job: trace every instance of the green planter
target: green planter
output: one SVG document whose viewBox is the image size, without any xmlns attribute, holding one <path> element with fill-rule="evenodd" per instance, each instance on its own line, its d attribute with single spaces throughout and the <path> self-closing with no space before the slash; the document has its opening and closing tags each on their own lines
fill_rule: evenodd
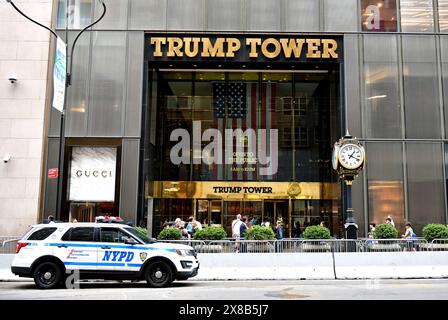
<svg viewBox="0 0 448 320">
<path fill-rule="evenodd" d="M 181 231 L 177 228 L 171 227 L 170 228 L 166 228 L 162 230 L 159 234 L 157 238 L 159 240 L 180 240 L 182 237 Z"/>
</svg>

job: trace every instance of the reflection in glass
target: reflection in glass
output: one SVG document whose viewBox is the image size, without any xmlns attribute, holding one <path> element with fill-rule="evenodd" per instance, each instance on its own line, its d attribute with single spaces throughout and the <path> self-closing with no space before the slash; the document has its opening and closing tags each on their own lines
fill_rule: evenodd
<svg viewBox="0 0 448 320">
<path fill-rule="evenodd" d="M 365 116 L 367 137 L 378 138 L 401 138 L 401 116 L 398 77 L 397 45 L 395 36 L 383 35 L 366 35 L 364 38 L 364 57 L 365 99 L 366 111 Z M 378 44 L 383 42 L 384 46 L 379 47 Z"/>
<path fill-rule="evenodd" d="M 403 36 L 402 40 L 403 54 L 403 68 L 404 104 L 406 127 L 406 138 L 440 138 L 441 136 L 439 85 L 437 70 L 435 40 L 434 36 Z"/>
<path fill-rule="evenodd" d="M 401 143 L 368 143 L 366 148 L 367 154 L 367 175 L 369 210 L 369 222 L 378 224 L 384 223 L 388 215 L 392 217 L 399 232 L 404 229 L 404 203 L 402 157 L 402 148 Z"/>
<path fill-rule="evenodd" d="M 400 0 L 401 16 L 401 24 L 403 32 L 434 32 L 433 9 L 433 0 Z"/>
<path fill-rule="evenodd" d="M 438 12 L 439 24 L 439 28 L 441 32 L 444 32 L 448 31 L 448 0 L 438 0 Z"/>
<path fill-rule="evenodd" d="M 361 0 L 361 11 L 362 31 L 393 32 L 397 31 L 397 13 L 396 0 Z"/>
<path fill-rule="evenodd" d="M 68 13 L 69 11 L 68 28 L 71 29 L 81 29 L 90 24 L 91 22 L 92 0 L 69 0 L 68 3 Z M 57 28 L 64 29 L 66 24 L 66 0 L 58 0 Z"/>
<path fill-rule="evenodd" d="M 153 132 L 156 136 L 153 171 L 155 181 L 289 181 L 293 180 L 308 181 L 332 181 L 332 171 L 330 167 L 330 158 L 332 138 L 337 127 L 337 112 L 338 96 L 331 98 L 329 89 L 335 82 L 333 76 L 328 71 L 316 73 L 292 73 L 220 72 L 158 72 L 158 94 L 155 119 L 151 125 L 158 129 Z"/>
<path fill-rule="evenodd" d="M 445 223 L 444 190 L 442 152 L 442 145 L 439 143 L 407 143 L 406 148 L 408 187 L 409 219 L 413 226 L 413 230 L 420 236 L 423 227 L 428 223 Z"/>
</svg>

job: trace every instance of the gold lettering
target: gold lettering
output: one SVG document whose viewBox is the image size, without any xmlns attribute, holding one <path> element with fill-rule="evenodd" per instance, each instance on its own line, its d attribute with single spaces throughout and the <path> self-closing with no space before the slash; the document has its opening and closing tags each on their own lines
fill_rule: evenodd
<svg viewBox="0 0 448 320">
<path fill-rule="evenodd" d="M 308 47 L 307 58 L 319 58 L 321 57 L 321 53 L 319 49 L 320 43 L 321 45 L 321 40 L 319 39 L 308 39 L 306 40 Z"/>
<path fill-rule="evenodd" d="M 250 45 L 250 50 L 249 57 L 252 58 L 257 58 L 258 56 L 257 50 L 257 46 L 261 45 L 261 39 L 259 38 L 247 38 L 246 41 L 246 45 Z"/>
<path fill-rule="evenodd" d="M 239 50 L 241 46 L 239 39 L 235 38 L 228 38 L 226 39 L 228 46 L 226 56 L 227 57 L 235 57 L 235 52 Z"/>
<path fill-rule="evenodd" d="M 224 48 L 224 38 L 217 38 L 213 46 L 209 38 L 202 38 L 203 48 L 201 56 L 204 57 L 225 57 Z"/>
<path fill-rule="evenodd" d="M 305 42 L 304 39 L 280 39 L 280 43 L 282 44 L 284 54 L 286 58 L 290 58 L 292 53 L 293 53 L 295 58 L 300 58 L 304 42 Z"/>
<path fill-rule="evenodd" d="M 279 42 L 275 39 L 273 38 L 269 38 L 263 41 L 261 49 L 264 56 L 268 58 L 275 58 L 279 55 L 281 51 L 281 47 Z M 272 52 L 268 51 L 268 47 L 269 45 L 273 45 L 275 48 L 276 49 Z"/>
<path fill-rule="evenodd" d="M 155 45 L 155 48 L 153 54 L 154 57 L 160 57 L 162 56 L 161 45 L 166 43 L 166 38 L 160 37 L 153 37 L 152 39 L 151 37 L 150 43 L 153 45 Z"/>
<path fill-rule="evenodd" d="M 167 55 L 168 57 L 172 57 L 176 56 L 181 57 L 183 56 L 183 52 L 180 51 L 183 45 L 183 42 L 181 38 L 175 37 L 173 38 L 167 38 L 168 44 L 168 51 Z"/>
<path fill-rule="evenodd" d="M 338 58 L 338 55 L 336 51 L 338 46 L 336 40 L 332 39 L 322 39 L 323 49 L 322 59 L 323 58 Z"/>
<path fill-rule="evenodd" d="M 185 55 L 189 57 L 193 57 L 197 56 L 199 50 L 199 46 L 200 38 L 193 37 L 195 38 L 186 37 L 185 39 L 184 37 L 185 49 Z M 193 42 L 193 49 L 191 49 L 191 42 Z"/>
</svg>

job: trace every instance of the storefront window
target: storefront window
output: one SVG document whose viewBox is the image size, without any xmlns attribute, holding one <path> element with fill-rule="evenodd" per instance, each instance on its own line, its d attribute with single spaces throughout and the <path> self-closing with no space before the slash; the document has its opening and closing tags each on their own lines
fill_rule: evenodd
<svg viewBox="0 0 448 320">
<path fill-rule="evenodd" d="M 397 32 L 397 9 L 396 0 L 361 0 L 361 13 L 362 31 L 383 32 Z"/>
<path fill-rule="evenodd" d="M 156 136 L 156 150 L 153 155 L 156 159 L 152 168 L 155 181 L 289 181 L 293 180 L 308 181 L 331 181 L 332 177 L 329 160 L 333 131 L 337 122 L 336 110 L 337 106 L 337 97 L 331 101 L 329 86 L 331 86 L 329 71 L 304 73 L 206 72 L 159 72 L 158 77 L 158 95 L 155 116 L 157 120 L 151 123 L 158 129 L 153 131 Z"/>
<path fill-rule="evenodd" d="M 292 236 L 294 223 L 291 219 L 290 197 L 300 197 L 309 199 L 308 211 L 314 216 L 310 224 L 325 221 L 334 234 L 340 234 L 338 184 L 330 163 L 332 142 L 337 138 L 339 118 L 338 113 L 338 72 L 331 70 L 314 70 L 295 72 L 271 72 L 167 71 L 153 71 L 151 77 L 150 106 L 145 151 L 146 180 L 145 193 L 151 204 L 148 215 L 153 217 L 153 235 L 157 236 L 166 221 L 172 223 L 177 217 L 185 221 L 189 216 L 193 216 L 205 226 L 215 225 L 224 227 L 231 237 L 231 223 L 237 214 L 244 216 L 253 224 L 260 224 L 266 218 L 274 225 L 277 220 L 282 221 L 287 235 Z"/>
</svg>

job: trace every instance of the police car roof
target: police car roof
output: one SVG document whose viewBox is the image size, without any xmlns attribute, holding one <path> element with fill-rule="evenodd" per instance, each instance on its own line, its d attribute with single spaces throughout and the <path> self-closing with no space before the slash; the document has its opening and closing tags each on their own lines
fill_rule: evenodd
<svg viewBox="0 0 448 320">
<path fill-rule="evenodd" d="M 110 227 L 115 226 L 132 227 L 123 223 L 107 223 L 87 222 L 77 222 L 73 223 L 65 222 L 60 222 L 62 223 L 56 222 L 58 223 L 51 223 L 53 224 L 45 223 L 44 225 L 44 223 L 32 225 L 32 227 L 84 227 Z"/>
</svg>

